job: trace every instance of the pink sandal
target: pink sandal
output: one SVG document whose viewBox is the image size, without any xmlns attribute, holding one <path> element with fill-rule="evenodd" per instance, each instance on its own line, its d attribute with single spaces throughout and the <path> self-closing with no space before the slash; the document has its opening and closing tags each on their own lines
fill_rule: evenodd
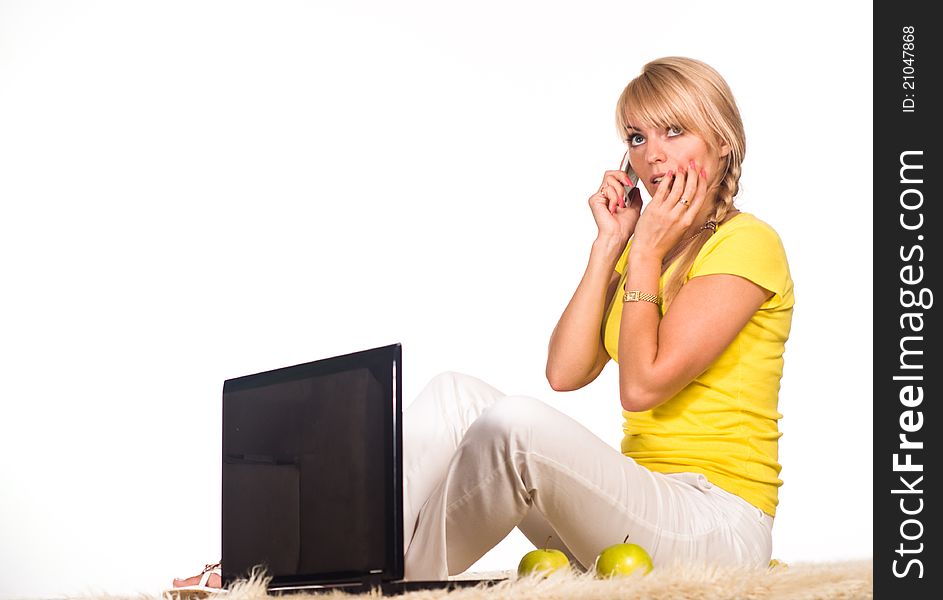
<svg viewBox="0 0 943 600">
<path fill-rule="evenodd" d="M 199 576 L 200 578 L 198 583 L 189 585 L 182 583 L 188 580 L 193 579 L 198 576 L 186 578 L 175 578 L 173 584 L 173 588 L 164 592 L 164 596 L 180 600 L 186 600 L 204 598 L 211 594 L 221 591 L 221 566 L 219 562 L 212 564 L 207 564 Z M 211 577 L 215 574 L 216 578 L 211 584 Z"/>
</svg>

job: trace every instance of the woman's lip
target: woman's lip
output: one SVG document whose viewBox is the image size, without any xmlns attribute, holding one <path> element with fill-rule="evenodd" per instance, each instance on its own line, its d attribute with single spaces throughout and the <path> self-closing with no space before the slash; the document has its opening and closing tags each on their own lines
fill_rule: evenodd
<svg viewBox="0 0 943 600">
<path fill-rule="evenodd" d="M 659 173 L 661 174 L 657 174 L 652 177 L 651 176 L 650 182 L 653 184 L 657 184 L 656 180 L 665 178 L 665 173 Z"/>
</svg>

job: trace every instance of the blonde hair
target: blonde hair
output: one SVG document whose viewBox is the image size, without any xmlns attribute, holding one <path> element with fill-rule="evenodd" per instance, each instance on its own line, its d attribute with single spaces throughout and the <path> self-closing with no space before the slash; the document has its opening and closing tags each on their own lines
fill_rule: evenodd
<svg viewBox="0 0 943 600">
<path fill-rule="evenodd" d="M 616 109 L 616 124 L 623 141 L 629 138 L 629 128 L 626 119 L 629 113 L 643 126 L 655 128 L 677 127 L 698 135 L 715 151 L 725 144 L 729 146 L 724 174 L 720 180 L 710 220 L 722 224 L 733 207 L 734 198 L 738 194 L 742 163 L 745 155 L 745 135 L 740 114 L 729 86 L 717 71 L 705 63 L 694 59 L 682 57 L 666 57 L 647 62 L 639 76 L 629 82 L 619 98 Z M 665 285 L 663 296 L 666 309 L 684 284 L 686 275 L 701 248 L 714 231 L 704 227 L 677 257 L 661 268 L 663 274 L 670 264 L 677 263 L 677 267 Z"/>
</svg>

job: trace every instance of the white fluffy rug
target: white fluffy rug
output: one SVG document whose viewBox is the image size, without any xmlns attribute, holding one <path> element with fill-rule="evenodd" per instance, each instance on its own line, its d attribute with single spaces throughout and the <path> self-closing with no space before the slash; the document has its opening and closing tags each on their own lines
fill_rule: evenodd
<svg viewBox="0 0 943 600">
<path fill-rule="evenodd" d="M 872 598 L 872 561 L 806 564 L 798 563 L 770 570 L 666 568 L 656 569 L 647 575 L 608 580 L 595 579 L 591 574 L 571 572 L 556 573 L 547 578 L 518 578 L 512 573 L 470 573 L 453 579 L 510 576 L 508 580 L 487 588 L 472 587 L 450 590 L 429 590 L 410 592 L 395 597 L 405 600 L 432 600 L 442 598 L 449 600 L 512 599 L 609 600 L 613 598 L 645 600 L 699 600 L 707 598 L 714 600 L 819 599 L 860 600 Z M 337 591 L 319 594 L 294 594 L 280 597 L 268 595 L 262 579 L 238 583 L 228 590 L 211 596 L 208 600 L 263 600 L 275 598 L 302 600 L 381 597 L 378 591 L 371 595 L 356 596 Z"/>
</svg>

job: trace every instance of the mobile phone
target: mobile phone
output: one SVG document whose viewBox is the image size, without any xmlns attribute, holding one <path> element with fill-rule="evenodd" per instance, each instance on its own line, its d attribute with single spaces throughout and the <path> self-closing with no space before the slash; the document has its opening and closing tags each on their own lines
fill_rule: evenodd
<svg viewBox="0 0 943 600">
<path fill-rule="evenodd" d="M 631 166 L 626 156 L 623 161 L 623 165 L 620 169 L 628 175 L 633 187 L 637 187 L 639 179 L 639 177 Z"/>
<path fill-rule="evenodd" d="M 621 170 L 626 173 L 632 185 L 632 188 L 626 190 L 625 195 L 623 200 L 626 205 L 628 205 L 633 194 L 640 195 L 640 192 L 638 188 L 639 177 L 638 175 L 631 166 L 627 158 L 628 152 L 626 152 Z"/>
</svg>

